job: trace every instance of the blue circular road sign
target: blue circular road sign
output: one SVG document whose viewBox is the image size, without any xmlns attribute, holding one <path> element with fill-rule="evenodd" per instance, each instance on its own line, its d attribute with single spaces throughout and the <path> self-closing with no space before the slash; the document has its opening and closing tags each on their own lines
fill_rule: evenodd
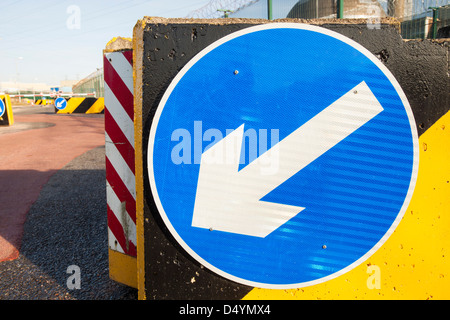
<svg viewBox="0 0 450 320">
<path fill-rule="evenodd" d="M 55 101 L 55 106 L 58 110 L 62 110 L 66 108 L 67 104 L 67 100 L 66 99 L 62 97 L 58 97 Z"/>
<path fill-rule="evenodd" d="M 148 146 L 148 171 L 151 193 L 164 223 L 181 246 L 200 263 L 227 279 L 251 286 L 280 289 L 301 287 L 326 281 L 347 272 L 364 261 L 384 243 L 398 225 L 410 201 L 415 185 L 418 168 L 418 137 L 412 112 L 405 95 L 396 80 L 386 67 L 364 47 L 342 35 L 317 26 L 287 23 L 272 23 L 247 28 L 229 35 L 211 44 L 193 58 L 175 77 L 166 91 L 152 120 Z"/>
<path fill-rule="evenodd" d="M 4 114 L 6 109 L 5 104 L 1 98 L 0 101 L 0 116 L 1 118 Z"/>
</svg>

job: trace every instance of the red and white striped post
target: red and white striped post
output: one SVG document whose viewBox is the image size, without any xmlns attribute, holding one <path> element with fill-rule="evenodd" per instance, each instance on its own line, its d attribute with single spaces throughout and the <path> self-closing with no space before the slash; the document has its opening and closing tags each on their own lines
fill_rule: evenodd
<svg viewBox="0 0 450 320">
<path fill-rule="evenodd" d="M 132 59 L 133 51 L 128 49 L 122 51 L 104 52 L 104 76 L 105 98 L 105 143 L 106 165 L 106 184 L 109 252 L 110 270 L 110 278 L 131 286 L 136 286 L 136 257 L 137 253 L 136 244 L 136 197 L 135 174 L 134 131 L 133 80 L 133 64 Z"/>
</svg>

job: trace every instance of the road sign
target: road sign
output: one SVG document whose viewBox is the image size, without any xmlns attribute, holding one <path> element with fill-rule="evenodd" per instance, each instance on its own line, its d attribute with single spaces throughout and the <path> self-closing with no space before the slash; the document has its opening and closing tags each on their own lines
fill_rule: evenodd
<svg viewBox="0 0 450 320">
<path fill-rule="evenodd" d="M 0 101 L 0 117 L 2 117 L 4 115 L 6 108 L 5 104 L 1 98 Z"/>
<path fill-rule="evenodd" d="M 163 96 L 152 121 L 149 136 L 147 164 L 151 195 L 165 224 L 178 243 L 197 261 L 223 277 L 247 285 L 275 289 L 301 287 L 327 281 L 354 268 L 379 249 L 398 225 L 408 205 L 414 189 L 418 168 L 418 137 L 412 112 L 405 96 L 398 83 L 386 67 L 361 45 L 337 33 L 315 26 L 285 23 L 273 23 L 247 28 L 229 35 L 215 42 L 196 55 L 175 77 Z"/>
<path fill-rule="evenodd" d="M 64 98 L 60 97 L 55 100 L 55 106 L 58 110 L 62 110 L 66 108 L 67 104 L 67 100 Z"/>
</svg>

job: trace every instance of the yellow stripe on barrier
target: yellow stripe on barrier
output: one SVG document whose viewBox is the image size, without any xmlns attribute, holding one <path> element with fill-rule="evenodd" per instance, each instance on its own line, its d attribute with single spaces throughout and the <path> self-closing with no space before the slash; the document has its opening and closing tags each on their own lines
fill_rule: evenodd
<svg viewBox="0 0 450 320">
<path fill-rule="evenodd" d="M 100 98 L 98 98 L 95 102 L 86 112 L 88 114 L 100 113 L 104 111 L 104 98 L 102 97 Z"/>
<path fill-rule="evenodd" d="M 58 110 L 57 113 L 73 113 L 73 112 L 81 103 L 84 99 L 85 98 L 76 97 L 75 98 L 71 98 L 67 100 L 67 107 L 62 110 Z"/>
</svg>

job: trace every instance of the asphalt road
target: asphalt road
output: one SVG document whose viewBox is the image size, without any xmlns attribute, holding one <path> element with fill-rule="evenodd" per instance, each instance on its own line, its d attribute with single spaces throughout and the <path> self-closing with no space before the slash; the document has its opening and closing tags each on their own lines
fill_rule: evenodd
<svg viewBox="0 0 450 320">
<path fill-rule="evenodd" d="M 118 283 L 109 278 L 105 178 L 105 160 L 104 145 L 84 153 L 71 161 L 51 176 L 47 183 L 43 186 L 37 200 L 32 204 L 23 227 L 23 235 L 18 257 L 14 260 L 0 262 L 0 300 L 137 300 L 137 290 Z M 73 286 L 73 266 L 79 267 L 80 283 L 79 289 Z M 38 126 L 51 126 L 52 123 Z M 92 115 L 92 117 L 103 117 L 100 115 Z M 22 130 L 32 130 L 35 128 L 26 128 Z M 48 109 L 39 109 L 41 113 Z M 24 124 L 17 123 L 17 128 Z"/>
</svg>

